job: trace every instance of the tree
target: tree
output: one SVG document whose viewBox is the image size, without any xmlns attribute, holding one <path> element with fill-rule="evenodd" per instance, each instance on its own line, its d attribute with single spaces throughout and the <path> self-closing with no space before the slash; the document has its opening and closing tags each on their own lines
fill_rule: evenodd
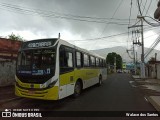
<svg viewBox="0 0 160 120">
<path fill-rule="evenodd" d="M 151 57 L 149 61 L 153 61 L 151 62 L 156 61 L 154 57 Z"/>
<path fill-rule="evenodd" d="M 122 69 L 122 58 L 118 53 L 116 56 L 116 61 L 117 69 Z"/>
<path fill-rule="evenodd" d="M 114 61 L 116 57 L 116 69 L 122 69 L 122 57 L 118 54 L 117 54 L 114 52 L 110 53 L 109 52 L 106 58 L 107 64 L 114 65 Z"/>
<path fill-rule="evenodd" d="M 12 33 L 10 36 L 9 34 L 7 38 L 12 40 L 19 41 L 23 41 L 23 37 L 19 36 L 20 35 L 16 35 Z"/>
<path fill-rule="evenodd" d="M 154 13 L 154 18 L 159 20 L 160 22 L 160 0 L 159 0 L 157 4 L 157 7 Z"/>
</svg>

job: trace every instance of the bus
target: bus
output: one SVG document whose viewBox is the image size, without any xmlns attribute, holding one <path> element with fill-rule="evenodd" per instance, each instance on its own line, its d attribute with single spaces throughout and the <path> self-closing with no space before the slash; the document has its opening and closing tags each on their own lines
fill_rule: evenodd
<svg viewBox="0 0 160 120">
<path fill-rule="evenodd" d="M 83 89 L 85 89 L 96 84 L 101 85 L 103 80 L 107 79 L 107 70 L 106 65 L 105 58 L 102 57 L 84 49 L 75 46 L 59 38 L 50 38 L 46 39 L 40 39 L 23 42 L 19 51 L 18 54 L 16 66 L 15 85 L 15 92 L 16 96 L 31 98 L 37 99 L 50 100 L 58 100 L 66 97 L 72 95 L 76 97 L 80 95 Z"/>
</svg>

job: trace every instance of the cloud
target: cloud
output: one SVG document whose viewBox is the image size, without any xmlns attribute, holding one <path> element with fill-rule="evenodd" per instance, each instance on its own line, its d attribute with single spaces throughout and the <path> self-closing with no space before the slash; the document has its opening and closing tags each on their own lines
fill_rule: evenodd
<svg viewBox="0 0 160 120">
<path fill-rule="evenodd" d="M 78 46 L 82 47 L 86 49 L 98 49 L 115 46 L 119 46 L 119 45 L 128 47 L 128 44 L 131 45 L 131 33 L 129 37 L 126 32 L 126 35 L 113 37 L 97 41 L 71 41 L 77 39 L 79 40 L 95 38 L 113 35 L 129 31 L 128 30 L 129 18 L 131 5 L 130 0 L 118 0 L 120 1 L 114 0 L 44 0 L 13 0 L 1 0 L 0 5 L 0 10 L 1 14 L 0 23 L 1 28 L 0 31 L 0 36 L 4 36 L 7 34 L 14 32 L 20 35 L 28 40 L 37 38 L 46 37 L 57 37 L 60 32 L 62 37 L 62 38 Z M 150 2 L 149 0 L 145 5 L 146 0 L 142 0 L 141 9 L 145 8 L 143 13 L 145 14 L 147 10 L 149 15 L 153 16 L 154 10 L 156 9 L 157 1 Z M 131 15 L 130 25 L 133 25 L 137 16 L 138 12 L 136 1 L 133 1 Z M 94 18 L 109 18 L 107 19 L 96 19 Z M 149 45 L 152 43 L 147 41 L 148 43 L 144 45 Z M 19 9 L 13 9 L 18 6 Z M 107 21 L 104 23 L 99 23 L 99 22 Z M 115 19 L 108 19 L 110 18 L 117 18 Z M 16 4 L 17 6 L 11 6 Z M 8 7 L 5 6 L 8 5 Z M 126 42 L 129 41 L 129 43 Z"/>
</svg>

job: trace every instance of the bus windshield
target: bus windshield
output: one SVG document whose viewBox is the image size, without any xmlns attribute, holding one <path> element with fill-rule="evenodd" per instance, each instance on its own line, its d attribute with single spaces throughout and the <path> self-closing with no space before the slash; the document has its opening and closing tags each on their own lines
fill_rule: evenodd
<svg viewBox="0 0 160 120">
<path fill-rule="evenodd" d="M 54 71 L 55 67 L 55 58 L 56 54 L 55 53 L 55 49 L 51 48 L 53 49 L 44 49 L 28 50 L 24 50 L 19 52 L 17 64 L 17 74 L 21 75 L 22 76 L 38 76 L 49 75 L 53 75 L 55 70 Z"/>
</svg>

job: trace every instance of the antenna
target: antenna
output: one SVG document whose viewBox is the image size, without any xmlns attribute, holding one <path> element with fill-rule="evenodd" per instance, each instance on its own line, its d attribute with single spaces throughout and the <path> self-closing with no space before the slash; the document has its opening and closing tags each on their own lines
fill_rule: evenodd
<svg viewBox="0 0 160 120">
<path fill-rule="evenodd" d="M 60 40 L 60 34 L 59 32 L 58 37 Z"/>
</svg>

